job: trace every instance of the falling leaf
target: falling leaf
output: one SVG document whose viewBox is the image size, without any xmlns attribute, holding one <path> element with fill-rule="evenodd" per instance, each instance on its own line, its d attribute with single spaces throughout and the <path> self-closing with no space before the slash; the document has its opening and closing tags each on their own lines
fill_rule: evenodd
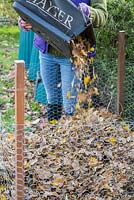
<svg viewBox="0 0 134 200">
<path fill-rule="evenodd" d="M 90 88 L 89 92 L 91 96 L 95 95 L 99 95 L 98 89 L 94 87 L 95 88 Z"/>
<path fill-rule="evenodd" d="M 94 88 L 94 93 L 95 95 L 99 95 L 98 89 L 95 87 Z"/>
<path fill-rule="evenodd" d="M 94 61 L 94 57 L 92 57 L 89 59 L 90 63 L 93 63 Z"/>
<path fill-rule="evenodd" d="M 93 74 L 93 79 L 94 81 L 97 80 L 97 75 L 95 74 Z"/>
<path fill-rule="evenodd" d="M 68 100 L 69 99 L 71 98 L 71 94 L 70 91 L 68 91 L 66 97 L 67 95 Z"/>
<path fill-rule="evenodd" d="M 77 39 L 79 43 L 82 42 L 82 38 L 79 34 L 77 38 Z"/>
<path fill-rule="evenodd" d="M 93 88 L 90 88 L 89 92 L 91 96 L 95 93 L 94 92 Z"/>
<path fill-rule="evenodd" d="M 84 85 L 87 85 L 88 84 L 90 80 L 90 76 L 86 76 L 88 77 L 84 77 Z"/>
<path fill-rule="evenodd" d="M 77 111 L 77 109 L 80 109 L 80 107 L 79 103 L 76 103 L 75 107 Z"/>
<path fill-rule="evenodd" d="M 78 100 L 81 104 L 83 101 L 83 103 L 87 101 L 88 97 L 89 96 L 85 93 L 79 93 L 78 96 Z"/>
<path fill-rule="evenodd" d="M 82 49 L 81 48 L 80 54 L 86 56 L 87 54 L 87 52 L 86 52 Z"/>
</svg>

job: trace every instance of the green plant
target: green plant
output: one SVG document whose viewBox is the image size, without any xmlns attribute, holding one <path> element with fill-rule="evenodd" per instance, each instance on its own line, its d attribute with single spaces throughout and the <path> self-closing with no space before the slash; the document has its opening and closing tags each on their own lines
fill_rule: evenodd
<svg viewBox="0 0 134 200">
<path fill-rule="evenodd" d="M 108 12 L 109 14 L 107 22 L 105 26 L 96 30 L 97 50 L 97 56 L 99 59 L 104 58 L 104 59 L 108 57 L 109 58 L 117 58 L 118 46 L 118 32 L 124 30 L 126 34 L 126 49 L 125 47 L 126 53 L 126 59 L 130 61 L 134 60 L 133 59 L 133 54 L 134 42 L 133 38 L 134 30 L 134 1 L 132 0 L 109 0 L 108 3 Z"/>
<path fill-rule="evenodd" d="M 125 30 L 125 61 L 126 59 L 125 66 L 125 81 L 123 86 L 124 88 L 124 117 L 129 117 L 133 118 L 133 103 L 132 105 L 134 89 L 133 87 L 134 83 L 133 84 L 134 79 L 133 74 L 134 76 L 134 66 L 133 68 L 134 59 L 133 55 L 134 43 L 133 37 L 134 31 L 134 0 L 108 0 L 108 12 L 109 14 L 107 22 L 105 26 L 100 28 L 96 30 L 97 49 L 97 53 L 95 65 L 96 72 L 99 78 L 97 84 L 100 94 L 103 103 L 107 106 L 111 100 L 111 106 L 115 111 L 117 110 L 116 106 L 117 102 L 117 81 L 118 77 L 117 73 L 118 63 L 117 61 L 118 57 L 118 39 L 119 31 Z M 131 74 L 130 72 L 131 69 Z"/>
<path fill-rule="evenodd" d="M 12 25 L 16 25 L 17 23 L 17 19 L 18 15 L 17 14 L 13 8 L 12 6 L 13 2 L 13 0 L 1 0 L 0 3 L 0 8 L 1 12 L 0 17 L 4 17 L 4 19 L 8 19 L 11 26 Z"/>
</svg>

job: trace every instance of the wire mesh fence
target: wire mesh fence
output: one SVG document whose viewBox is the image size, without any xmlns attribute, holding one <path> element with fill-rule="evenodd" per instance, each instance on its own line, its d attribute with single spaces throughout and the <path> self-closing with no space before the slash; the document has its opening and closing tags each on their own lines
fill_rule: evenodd
<svg viewBox="0 0 134 200">
<path fill-rule="evenodd" d="M 134 121 L 134 105 L 133 101 L 134 97 L 134 63 L 130 62 L 132 63 L 128 63 L 128 61 L 125 66 L 125 73 L 124 88 L 124 111 L 123 116 Z"/>
<path fill-rule="evenodd" d="M 15 169 L 17 163 L 19 171 L 18 182 L 18 192 L 24 191 L 24 199 L 30 200 L 39 199 L 53 199 L 57 200 L 68 199 L 94 199 L 98 200 L 102 199 L 121 199 L 132 200 L 134 197 L 133 161 L 134 157 L 134 132 L 130 131 L 129 125 L 106 111 L 105 109 L 95 110 L 91 109 L 88 113 L 86 112 L 82 118 L 80 114 L 75 117 L 69 117 L 65 120 L 63 117 L 57 125 L 48 125 L 39 123 L 35 125 L 30 124 L 25 126 L 23 130 L 20 130 L 21 133 L 17 134 L 19 140 L 16 142 L 23 144 L 24 152 L 21 151 L 15 143 L 16 132 L 10 134 L 6 132 L 6 127 L 2 127 L 1 141 L 0 156 L 2 161 L 1 176 L 1 198 L 15 200 L 15 179 L 16 173 Z M 23 176 L 22 169 L 24 169 L 24 181 Z M 15 157 L 19 158 L 15 163 Z M 23 152 L 24 154 L 24 161 L 22 158 Z M 26 134 L 24 138 L 23 132 Z M 14 125 L 14 131 L 16 128 Z M 18 153 L 16 154 L 16 148 Z"/>
<path fill-rule="evenodd" d="M 98 89 L 99 93 L 98 98 L 94 99 L 95 105 L 103 106 L 107 108 L 109 110 L 115 113 L 117 113 L 117 99 L 118 91 L 117 87 L 118 79 L 118 70 L 117 65 L 118 67 L 118 62 L 114 60 L 107 60 L 109 61 L 96 62 L 95 65 L 96 73 L 98 78 L 96 81 L 96 86 Z M 134 63 L 132 62 L 126 62 L 125 65 L 124 69 L 125 69 L 124 77 L 124 81 L 122 82 L 123 88 L 123 102 L 124 102 L 122 106 L 122 117 L 133 122 L 134 120 L 134 107 L 133 103 L 134 93 Z"/>
<path fill-rule="evenodd" d="M 113 113 L 117 113 L 117 87 L 118 77 L 118 73 L 117 64 L 118 66 L 117 60 L 110 60 L 108 59 L 107 61 L 97 62 L 95 64 L 95 68 L 97 76 L 96 85 L 97 89 L 98 87 L 99 94 L 96 100 L 95 105 L 98 106 L 102 106 L 113 112 Z M 95 101 L 94 98 L 93 101 Z"/>
</svg>

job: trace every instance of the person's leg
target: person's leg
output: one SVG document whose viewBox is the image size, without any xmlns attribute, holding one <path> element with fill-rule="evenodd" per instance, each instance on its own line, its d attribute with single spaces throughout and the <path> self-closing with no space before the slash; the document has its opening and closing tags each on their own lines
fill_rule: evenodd
<svg viewBox="0 0 134 200">
<path fill-rule="evenodd" d="M 54 56 L 49 54 L 44 54 L 40 53 L 40 70 L 41 76 L 46 92 L 48 105 L 47 110 L 47 116 L 49 121 L 53 120 L 54 119 L 58 120 L 61 116 L 62 110 L 62 100 L 61 83 L 61 78 L 60 67 L 57 63 Z"/>
<path fill-rule="evenodd" d="M 77 91 L 78 79 L 76 77 L 75 70 L 73 65 L 70 61 L 69 59 L 63 58 L 61 60 L 60 58 L 61 73 L 62 87 L 62 91 L 63 103 L 64 109 L 67 115 L 69 115 L 73 114 L 75 110 L 75 106 L 77 101 Z"/>
</svg>

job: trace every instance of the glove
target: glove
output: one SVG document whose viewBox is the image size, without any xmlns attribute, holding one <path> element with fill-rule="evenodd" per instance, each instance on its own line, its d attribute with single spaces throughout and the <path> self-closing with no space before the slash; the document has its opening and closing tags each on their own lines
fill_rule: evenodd
<svg viewBox="0 0 134 200">
<path fill-rule="evenodd" d="M 89 17 L 90 15 L 90 6 L 89 6 L 85 3 L 79 3 L 80 10 L 87 16 Z"/>
<path fill-rule="evenodd" d="M 88 58 L 95 57 L 96 55 L 96 46 L 94 44 L 90 49 L 90 51 L 88 53 Z"/>
</svg>

